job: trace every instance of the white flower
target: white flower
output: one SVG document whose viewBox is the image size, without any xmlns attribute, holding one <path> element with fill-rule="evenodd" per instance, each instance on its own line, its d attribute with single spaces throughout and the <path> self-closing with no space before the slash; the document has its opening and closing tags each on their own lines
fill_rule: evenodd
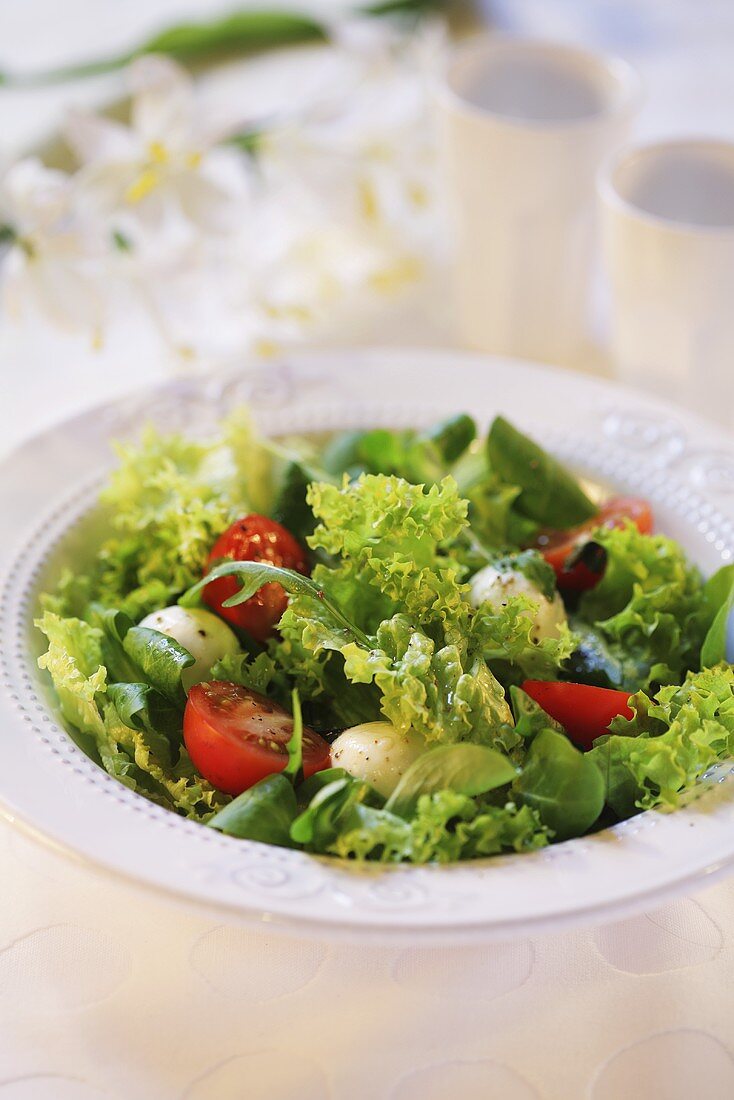
<svg viewBox="0 0 734 1100">
<path fill-rule="evenodd" d="M 336 91 L 299 122 L 283 126 L 265 138 L 261 157 L 266 185 L 280 192 L 283 204 L 296 205 L 316 217 L 326 209 L 331 219 L 383 248 L 388 262 L 404 265 L 407 258 L 417 259 L 432 251 L 436 240 L 437 173 L 432 118 L 432 78 L 443 53 L 444 39 L 433 26 L 408 37 L 378 27 L 373 20 L 345 26 L 340 35 L 341 46 L 352 58 L 350 87 Z"/>
<path fill-rule="evenodd" d="M 216 147 L 223 135 L 212 129 L 199 103 L 190 77 L 171 60 L 154 55 L 138 59 L 130 68 L 131 103 L 129 127 L 107 118 L 78 111 L 69 114 L 65 130 L 66 138 L 83 167 L 79 177 L 88 199 L 98 211 L 106 216 L 132 214 L 149 229 L 165 227 L 176 216 L 204 231 L 227 232 L 231 227 L 235 203 L 246 183 L 242 157 L 234 151 Z"/>
<path fill-rule="evenodd" d="M 82 221 L 75 206 L 76 195 L 72 179 L 63 173 L 45 168 L 39 160 L 32 158 L 18 162 L 8 170 L 0 182 L 0 230 L 7 249 L 2 256 L 2 303 L 10 314 L 17 317 L 29 310 L 36 310 L 61 327 L 87 329 L 97 337 L 103 318 L 103 303 L 95 276 L 94 260 L 98 254 L 97 242 L 88 224 Z"/>
</svg>

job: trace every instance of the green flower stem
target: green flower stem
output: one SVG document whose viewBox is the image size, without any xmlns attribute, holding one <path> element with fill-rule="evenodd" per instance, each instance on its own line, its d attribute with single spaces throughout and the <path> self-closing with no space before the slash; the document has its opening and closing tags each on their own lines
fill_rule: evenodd
<svg viewBox="0 0 734 1100">
<path fill-rule="evenodd" d="M 327 42 L 331 36 L 328 25 L 305 13 L 274 9 L 251 10 L 247 8 L 211 21 L 176 24 L 156 34 L 125 53 L 28 74 L 14 73 L 0 70 L 0 84 L 9 87 L 37 87 L 104 74 L 124 67 L 139 57 L 150 54 L 164 54 L 183 64 L 199 65 L 229 56 L 250 54 L 284 46 L 312 42 Z M 386 0 L 357 8 L 355 14 L 378 17 L 420 15 L 426 10 L 443 4 L 447 0 Z"/>
</svg>

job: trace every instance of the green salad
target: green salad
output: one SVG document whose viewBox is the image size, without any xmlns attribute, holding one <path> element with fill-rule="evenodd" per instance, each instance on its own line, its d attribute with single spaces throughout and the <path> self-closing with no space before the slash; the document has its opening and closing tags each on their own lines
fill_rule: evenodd
<svg viewBox="0 0 734 1100">
<path fill-rule="evenodd" d="M 676 542 L 654 531 L 650 506 L 635 497 L 602 498 L 503 417 L 496 417 L 484 438 L 466 414 L 421 430 L 381 429 L 275 441 L 260 438 L 243 410 L 223 424 L 220 438 L 204 442 L 147 429 L 138 445 L 118 447 L 119 462 L 100 498 L 107 536 L 89 552 L 86 571 L 62 574 L 54 591 L 43 596 L 37 625 L 49 644 L 39 663 L 52 679 L 65 722 L 78 744 L 118 781 L 163 807 L 228 835 L 340 857 L 396 862 L 444 862 L 529 850 L 589 833 L 649 808 L 674 809 L 709 768 L 734 749 L 734 673 L 730 663 L 734 613 L 734 564 L 705 579 Z"/>
</svg>

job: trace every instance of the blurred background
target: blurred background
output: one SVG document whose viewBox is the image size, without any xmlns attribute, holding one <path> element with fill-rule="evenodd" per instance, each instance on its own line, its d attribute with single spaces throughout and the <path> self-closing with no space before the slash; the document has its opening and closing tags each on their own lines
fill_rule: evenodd
<svg viewBox="0 0 734 1100">
<path fill-rule="evenodd" d="M 441 183 L 434 113 L 435 80 L 456 40 L 482 29 L 547 39 L 622 57 L 639 72 L 645 93 L 631 132 L 639 141 L 692 134 L 732 138 L 734 6 L 726 0 L 436 0 L 396 0 L 367 9 L 343 2 L 294 2 L 284 10 L 223 0 L 50 0 L 0 3 L 0 282 L 0 371 L 23 379 L 0 414 L 5 445 L 67 412 L 161 377 L 230 365 L 245 355 L 268 358 L 298 344 L 463 344 L 448 292 L 451 241 Z M 610 374 L 608 293 L 595 258 L 587 342 L 567 366 Z M 178 59 L 157 66 L 149 50 Z"/>
</svg>

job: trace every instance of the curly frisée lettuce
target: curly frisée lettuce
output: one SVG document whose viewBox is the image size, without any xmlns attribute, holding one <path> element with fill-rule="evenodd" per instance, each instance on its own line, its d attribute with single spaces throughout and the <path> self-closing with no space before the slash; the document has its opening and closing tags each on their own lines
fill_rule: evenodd
<svg viewBox="0 0 734 1100">
<path fill-rule="evenodd" d="M 575 626 L 585 633 L 592 649 L 596 645 L 612 686 L 632 691 L 652 685 L 678 683 L 688 670 L 696 667 L 705 632 L 704 586 L 700 571 L 687 560 L 681 547 L 664 535 L 642 535 L 632 523 L 617 529 L 600 528 L 593 535 L 594 540 L 604 551 L 607 562 L 600 582 L 582 597 Z"/>
<path fill-rule="evenodd" d="M 162 805 L 198 819 L 204 819 L 228 799 L 196 774 L 183 744 L 173 745 L 166 734 L 142 724 L 123 720 L 117 708 L 102 660 L 103 631 L 73 617 L 64 619 L 47 610 L 36 624 L 48 639 L 49 649 L 39 660 L 40 666 L 49 672 L 57 694 L 61 711 L 67 722 L 86 737 L 84 746 L 97 756 L 104 768 L 132 790 L 136 790 Z"/>
<path fill-rule="evenodd" d="M 601 738 L 587 756 L 595 761 L 605 779 L 607 804 L 621 817 L 628 817 L 638 809 L 647 809 L 659 806 L 672 809 L 680 804 L 682 794 L 689 789 L 718 761 L 734 753 L 734 670 L 731 665 L 722 664 L 711 669 L 689 673 L 682 685 L 662 687 L 652 699 L 643 692 L 636 693 L 629 702 L 636 714 L 629 720 L 618 718 L 613 722 L 611 735 Z"/>
<path fill-rule="evenodd" d="M 457 416 L 428 428 L 346 432 L 324 439 L 273 441 L 258 438 L 246 412 L 228 418 L 218 439 L 198 441 L 145 429 L 139 445 L 118 447 L 118 464 L 101 496 L 106 534 L 83 571 L 63 575 L 54 591 L 42 597 L 38 627 L 49 643 L 39 663 L 51 678 L 65 722 L 80 746 L 118 781 L 164 807 L 232 836 L 336 857 L 387 862 L 437 863 L 538 849 L 651 807 L 675 808 L 712 765 L 734 752 L 734 670 L 727 662 L 734 625 L 734 571 L 727 566 L 706 583 L 675 541 L 625 525 L 610 529 L 575 476 L 500 416 L 483 438 L 471 416 Z M 195 657 L 174 637 L 140 623 L 153 610 L 202 620 L 201 600 L 236 632 L 226 653 L 213 647 L 198 685 L 183 677 Z M 588 696 L 601 686 L 634 718 L 594 721 L 588 704 L 591 735 L 583 741 L 566 711 L 551 717 L 529 694 L 540 687 Z M 568 591 L 542 544 L 549 533 L 575 545 L 582 530 L 603 566 L 587 591 Z M 221 768 L 234 744 L 237 752 L 260 752 L 260 769 L 236 784 Z M 248 631 L 246 609 L 277 590 L 271 634 Z M 258 549 L 276 529 L 303 553 L 286 560 Z M 217 770 L 207 767 L 206 755 L 224 709 L 229 715 Z M 257 541 L 240 553 L 229 552 L 227 537 L 256 522 Z M 347 729 L 355 751 L 330 768 L 329 743 Z M 190 721 L 198 691 L 200 700 L 204 750 L 192 740 Z M 382 766 L 379 745 L 401 746 L 401 765 Z M 503 584 L 481 588 L 479 570 L 502 575 Z M 543 606 L 554 606 L 552 629 L 537 629 Z M 379 722 L 383 740 L 363 740 Z"/>
</svg>

